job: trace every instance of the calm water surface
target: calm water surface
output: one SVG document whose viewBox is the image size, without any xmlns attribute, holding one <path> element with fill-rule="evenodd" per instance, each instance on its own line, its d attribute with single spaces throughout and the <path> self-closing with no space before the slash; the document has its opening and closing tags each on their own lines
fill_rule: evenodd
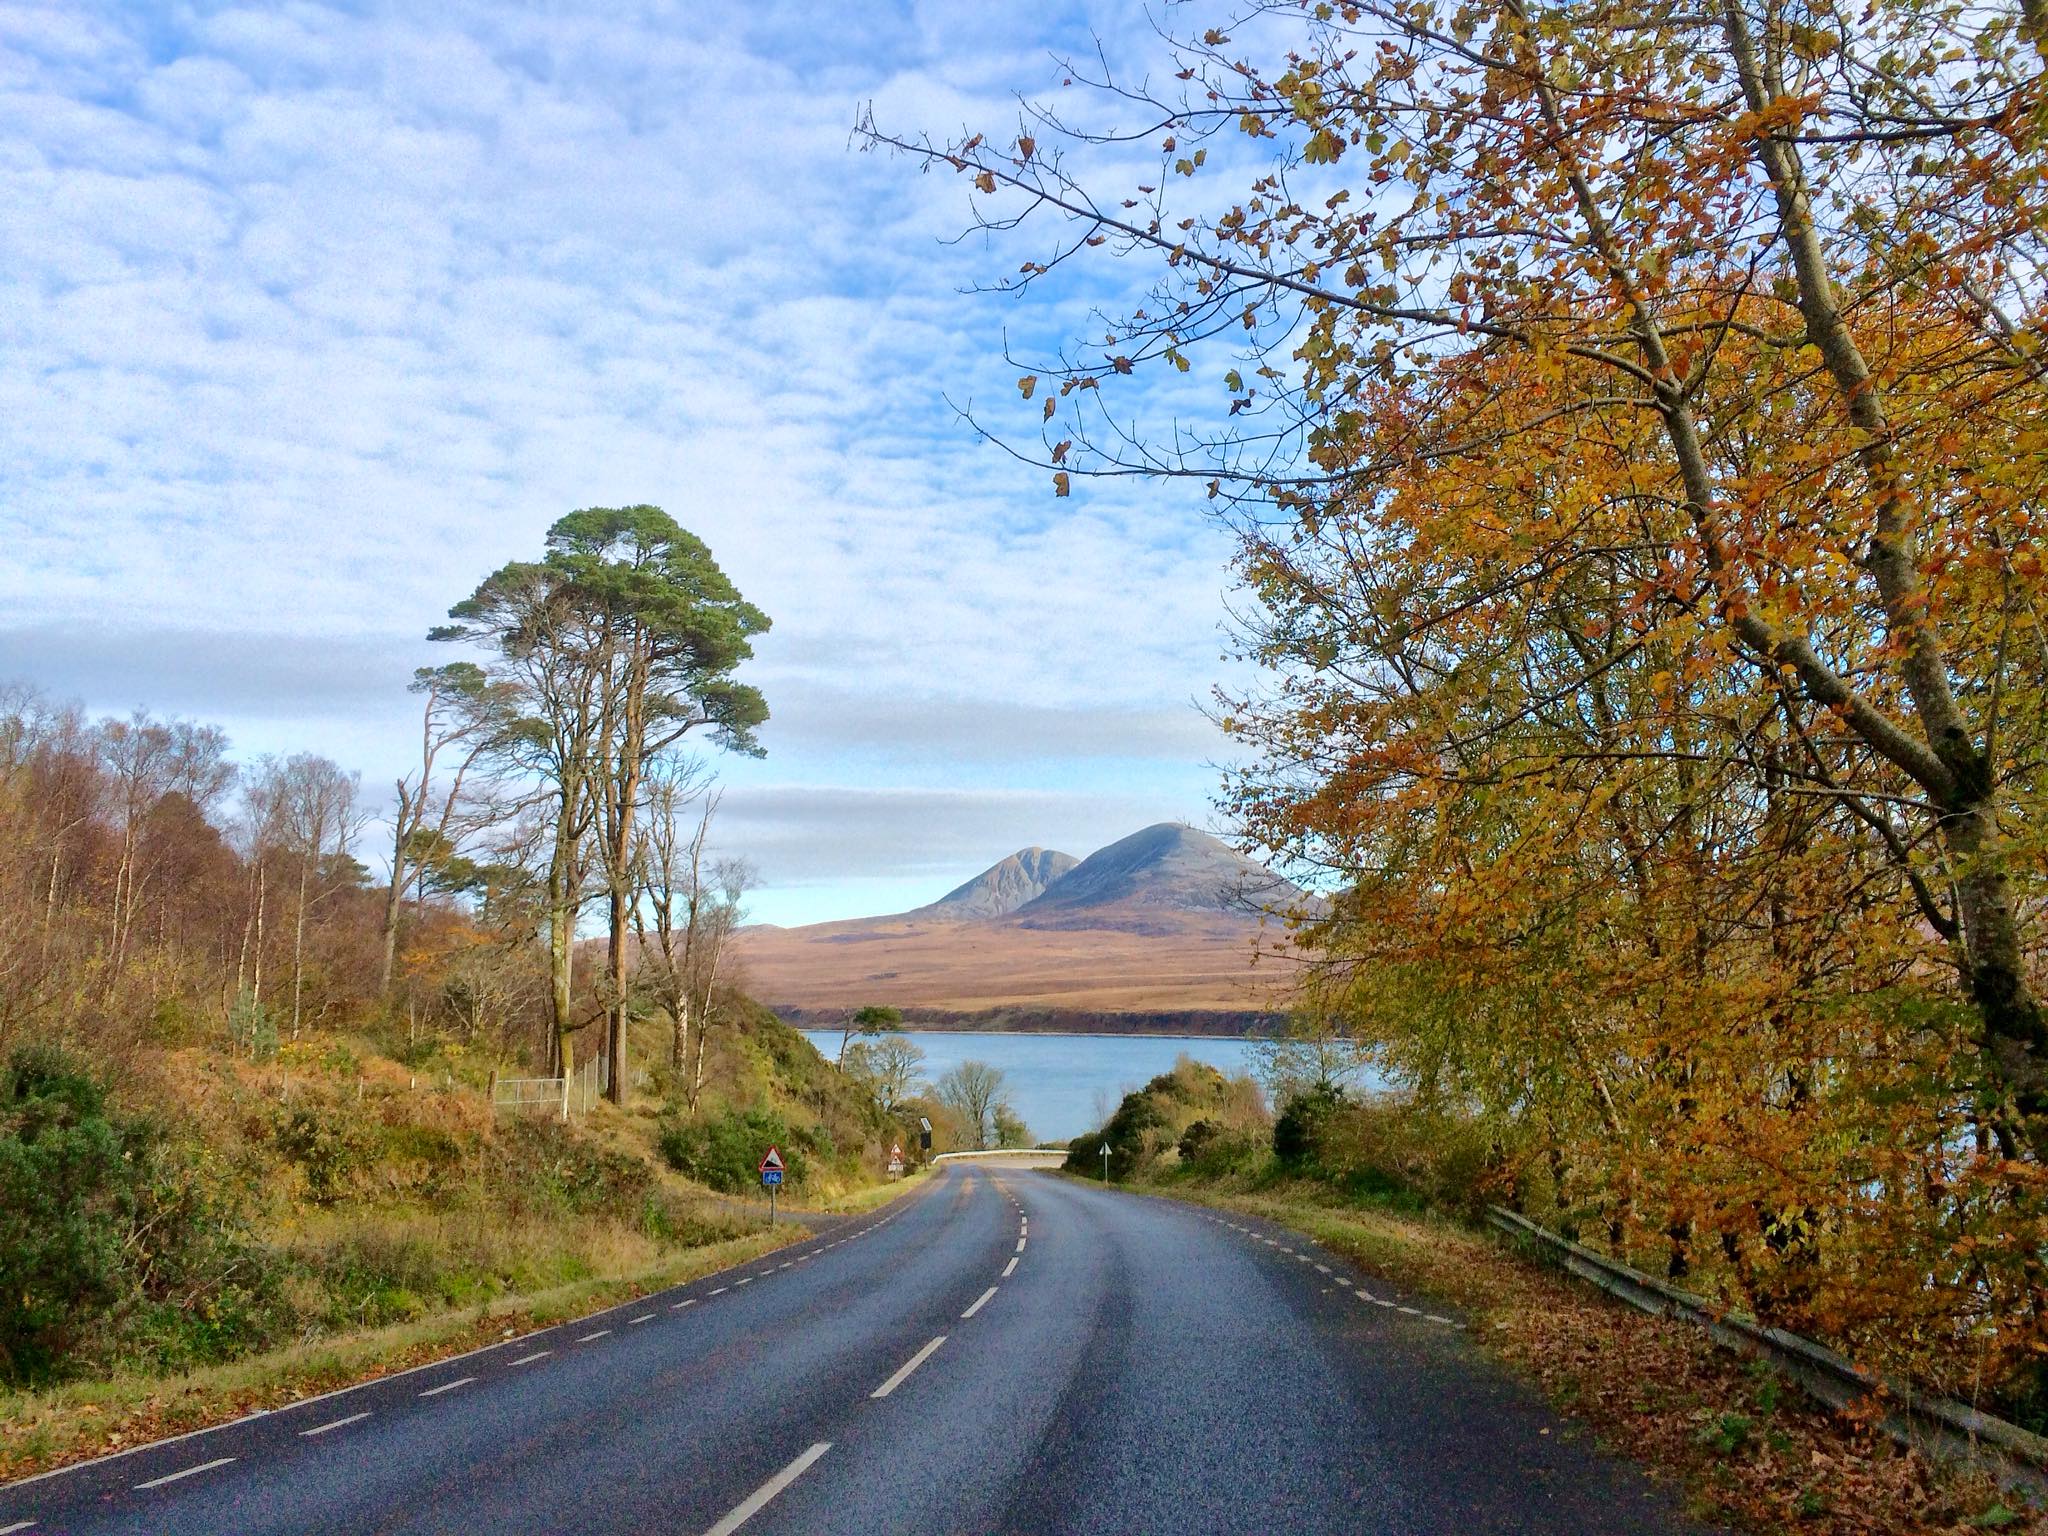
<svg viewBox="0 0 2048 1536">
<path fill-rule="evenodd" d="M 1063 1140 L 1099 1127 L 1123 1096 L 1169 1068 L 1182 1053 L 1231 1075 L 1251 1070 L 1247 1041 L 1218 1037 L 1120 1036 L 915 1031 L 908 1034 L 925 1053 L 924 1077 L 933 1081 L 964 1059 L 984 1061 L 1004 1072 L 1013 1107 L 1039 1140 Z M 841 1039 L 837 1030 L 807 1030 L 802 1032 L 830 1060 L 836 1059 Z"/>
</svg>

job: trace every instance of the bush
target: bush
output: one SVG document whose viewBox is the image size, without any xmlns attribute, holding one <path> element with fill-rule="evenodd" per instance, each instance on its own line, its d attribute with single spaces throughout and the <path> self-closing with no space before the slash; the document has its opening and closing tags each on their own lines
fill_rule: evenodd
<svg viewBox="0 0 2048 1536">
<path fill-rule="evenodd" d="M 275 1272 L 268 1256 L 248 1243 L 232 1211 L 209 1191 L 201 1171 L 175 1156 L 154 1124 L 112 1114 L 100 1083 L 75 1060 L 52 1048 L 32 1047 L 16 1052 L 0 1072 L 0 1379 L 31 1384 L 124 1353 L 145 1355 L 166 1368 L 215 1361 L 265 1339 L 277 1321 Z"/>
<path fill-rule="evenodd" d="M 820 1133 L 795 1130 L 780 1114 L 767 1108 L 738 1112 L 727 1111 L 692 1122 L 673 1117 L 664 1122 L 659 1137 L 659 1149 L 670 1166 L 695 1181 L 724 1192 L 739 1193 L 759 1187 L 759 1162 L 770 1146 L 779 1148 L 785 1164 L 785 1181 L 792 1186 L 804 1184 L 810 1175 L 807 1150 L 831 1155 L 831 1142 Z"/>
<path fill-rule="evenodd" d="M 1289 1100 L 1273 1126 L 1273 1148 L 1276 1159 L 1288 1169 L 1303 1171 L 1318 1161 L 1328 1127 L 1346 1102 L 1342 1088 L 1327 1084 L 1319 1084 Z"/>
<path fill-rule="evenodd" d="M 282 1112 L 274 1136 L 279 1150 L 303 1170 L 309 1198 L 317 1205 L 334 1205 L 348 1193 L 357 1173 L 367 1160 L 368 1142 L 351 1119 L 315 1102 L 302 1102 Z"/>
<path fill-rule="evenodd" d="M 494 1144 L 498 1161 L 493 1174 L 507 1189 L 577 1214 L 607 1213 L 629 1221 L 653 1182 L 653 1171 L 639 1159 L 595 1145 L 573 1133 L 558 1121 L 522 1119 L 504 1124 Z"/>
</svg>

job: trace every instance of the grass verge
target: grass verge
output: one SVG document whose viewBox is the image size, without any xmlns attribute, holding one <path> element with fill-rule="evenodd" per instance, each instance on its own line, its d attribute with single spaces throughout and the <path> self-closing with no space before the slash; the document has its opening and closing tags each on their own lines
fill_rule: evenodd
<svg viewBox="0 0 2048 1536">
<path fill-rule="evenodd" d="M 100 1381 L 67 1383 L 46 1391 L 0 1395 L 0 1482 L 7 1482 L 72 1463 L 221 1423 L 428 1363 L 570 1319 L 751 1260 L 809 1235 L 791 1223 L 680 1252 L 659 1264 L 630 1274 L 604 1275 L 405 1323 L 323 1338 L 177 1376 L 117 1376 Z"/>
<path fill-rule="evenodd" d="M 1503 1238 L 1440 1217 L 1347 1202 L 1322 1185 L 1251 1180 L 1204 1182 L 1169 1177 L 1126 1187 L 1258 1217 L 1293 1229 L 1394 1283 L 1460 1310 L 1479 1349 L 1539 1386 L 1556 1408 L 1590 1427 L 1601 1445 L 1680 1485 L 1690 1514 L 1741 1531 L 1832 1536 L 1957 1536 L 1987 1530 L 2041 1530 L 2041 1518 L 1979 1471 L 1933 1464 L 1897 1446 L 1874 1426 L 1818 1406 L 1763 1365 L 1722 1350 L 1695 1327 L 1642 1314 L 1518 1252 Z"/>
</svg>

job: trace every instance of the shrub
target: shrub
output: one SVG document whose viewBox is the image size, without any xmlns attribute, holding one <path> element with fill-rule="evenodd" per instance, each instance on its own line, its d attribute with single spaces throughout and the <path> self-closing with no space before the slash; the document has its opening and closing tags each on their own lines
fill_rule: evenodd
<svg viewBox="0 0 2048 1536">
<path fill-rule="evenodd" d="M 331 1205 L 342 1199 L 349 1191 L 357 1172 L 367 1160 L 367 1141 L 348 1117 L 316 1102 L 303 1101 L 280 1113 L 274 1139 L 280 1151 L 303 1170 L 309 1198 L 317 1205 Z"/>
<path fill-rule="evenodd" d="M 261 1341 L 276 1322 L 276 1284 L 268 1256 L 247 1242 L 231 1209 L 210 1191 L 201 1170 L 178 1158 L 153 1123 L 112 1114 L 100 1083 L 75 1060 L 52 1048 L 32 1047 L 16 1052 L 0 1072 L 0 1379 L 33 1383 L 123 1352 L 146 1354 L 164 1367 L 209 1362 Z"/>
<path fill-rule="evenodd" d="M 523 1119 L 506 1123 L 495 1140 L 497 1163 L 493 1174 L 504 1187 L 561 1209 L 580 1214 L 607 1213 L 629 1221 L 653 1180 L 653 1172 L 639 1159 L 592 1144 L 557 1121 Z"/>
<path fill-rule="evenodd" d="M 1342 1088 L 1327 1084 L 1319 1084 L 1289 1100 L 1273 1126 L 1273 1148 L 1276 1159 L 1290 1169 L 1305 1171 L 1318 1160 L 1326 1132 L 1331 1122 L 1346 1101 Z"/>
<path fill-rule="evenodd" d="M 810 1151 L 830 1155 L 831 1142 L 819 1132 L 794 1130 L 781 1114 L 767 1108 L 737 1112 L 727 1111 L 694 1121 L 672 1118 L 665 1121 L 659 1134 L 659 1149 L 670 1166 L 695 1181 L 722 1192 L 739 1193 L 759 1186 L 759 1161 L 771 1145 L 780 1149 L 785 1165 L 785 1181 L 798 1186 L 808 1181 Z"/>
</svg>

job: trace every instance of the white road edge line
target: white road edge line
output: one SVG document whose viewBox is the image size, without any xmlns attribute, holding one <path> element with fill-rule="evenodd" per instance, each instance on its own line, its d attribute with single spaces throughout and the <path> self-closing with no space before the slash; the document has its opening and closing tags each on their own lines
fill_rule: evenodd
<svg viewBox="0 0 2048 1536">
<path fill-rule="evenodd" d="M 1013 1256 L 1008 1262 L 1002 1272 L 1002 1278 L 1008 1278 L 1014 1271 L 1019 1261 L 1017 1257 Z"/>
<path fill-rule="evenodd" d="M 655 1316 L 654 1312 L 633 1317 L 627 1321 L 629 1326 L 641 1324 L 653 1320 Z"/>
<path fill-rule="evenodd" d="M 474 1382 L 478 1378 L 472 1377 L 463 1377 L 420 1392 L 417 1396 L 424 1398 L 435 1396 L 445 1393 Z"/>
<path fill-rule="evenodd" d="M 706 1532 L 704 1536 L 730 1536 L 790 1485 L 831 1448 L 831 1442 L 819 1442 L 812 1445 Z"/>
<path fill-rule="evenodd" d="M 553 1350 L 540 1350 L 509 1362 L 509 1366 L 519 1366 L 545 1358 L 553 1354 Z"/>
<path fill-rule="evenodd" d="M 300 1432 L 300 1437 L 312 1437 L 324 1434 L 332 1430 L 366 1419 L 372 1415 L 369 1411 L 364 1411 L 317 1426 Z"/>
<path fill-rule="evenodd" d="M 879 1399 L 887 1397 L 899 1386 L 945 1342 L 947 1336 L 942 1335 L 936 1337 L 924 1346 L 891 1376 L 870 1394 L 871 1399 Z"/>
<path fill-rule="evenodd" d="M 137 1491 L 152 1489 L 230 1464 L 238 1459 L 234 1457 L 224 1457 L 203 1463 L 148 1481 L 133 1485 Z"/>
<path fill-rule="evenodd" d="M 34 1520 L 23 1520 L 0 1528 L 0 1536 L 9 1536 L 14 1533 L 30 1529 L 38 1523 Z"/>
<path fill-rule="evenodd" d="M 963 1320 L 971 1318 L 991 1299 L 997 1294 L 998 1287 L 992 1285 L 974 1302 L 961 1314 Z"/>
</svg>

